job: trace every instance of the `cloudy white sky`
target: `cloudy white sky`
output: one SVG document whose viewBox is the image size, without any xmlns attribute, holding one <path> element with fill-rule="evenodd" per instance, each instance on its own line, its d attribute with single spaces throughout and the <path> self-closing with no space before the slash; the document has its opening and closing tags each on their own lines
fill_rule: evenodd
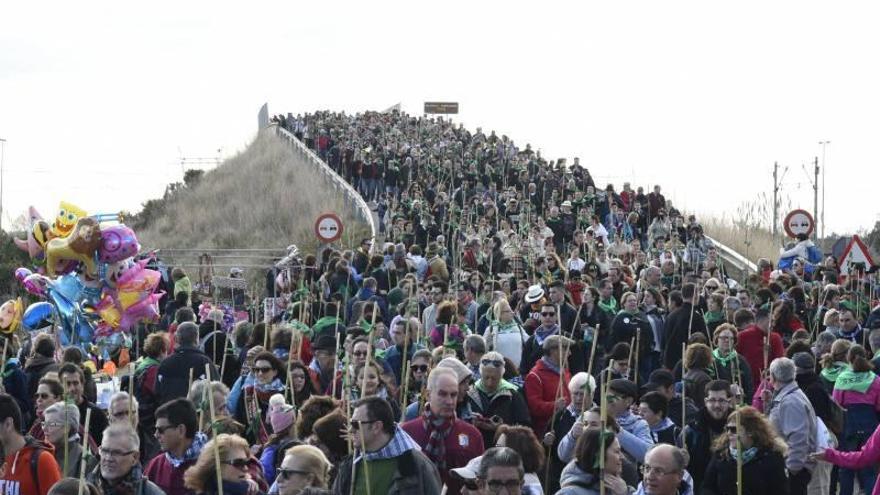
<svg viewBox="0 0 880 495">
<path fill-rule="evenodd" d="M 0 138 L 6 139 L 2 221 L 6 226 L 31 203 L 48 216 L 63 198 L 94 212 L 137 210 L 142 201 L 161 194 L 166 183 L 182 179 L 181 157 L 225 157 L 244 147 L 255 134 L 257 109 L 267 101 L 272 112 L 382 109 L 400 101 L 409 112 L 419 112 L 423 100 L 460 101 L 464 124 L 508 134 L 520 143 L 530 142 L 547 156 L 578 156 L 599 179 L 650 185 L 659 181 L 668 195 L 691 211 L 719 214 L 771 191 L 773 161 L 790 166 L 783 186 L 793 205 L 813 209 L 809 178 L 801 167 L 822 154 L 818 141 L 827 140 L 826 231 L 846 232 L 874 225 L 880 211 L 874 192 L 880 176 L 880 65 L 879 3 L 873 2 L 587 2 L 155 2 L 137 5 L 123 2 L 11 2 L 0 11 Z"/>
</svg>

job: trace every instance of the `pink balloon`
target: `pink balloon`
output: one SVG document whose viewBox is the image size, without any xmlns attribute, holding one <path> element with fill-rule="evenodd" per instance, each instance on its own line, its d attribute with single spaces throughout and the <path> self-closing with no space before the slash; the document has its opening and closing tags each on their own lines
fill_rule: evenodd
<svg viewBox="0 0 880 495">
<path fill-rule="evenodd" d="M 99 261 L 103 263 L 114 263 L 136 255 L 140 251 L 140 246 L 133 230 L 125 225 L 115 225 L 101 229 L 101 243 L 98 250 Z"/>
</svg>

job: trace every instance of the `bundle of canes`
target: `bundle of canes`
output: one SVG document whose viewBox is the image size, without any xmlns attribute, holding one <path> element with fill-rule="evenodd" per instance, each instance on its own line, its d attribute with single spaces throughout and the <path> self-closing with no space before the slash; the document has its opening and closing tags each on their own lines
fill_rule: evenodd
<svg viewBox="0 0 880 495">
<path fill-rule="evenodd" d="M 568 367 L 567 361 L 568 345 L 563 343 L 564 336 L 560 335 L 558 347 L 560 363 L 560 374 L 554 398 L 554 411 L 552 415 L 550 424 L 548 428 L 548 432 L 552 432 L 555 426 L 555 422 L 559 411 L 555 411 L 555 405 L 562 396 L 563 396 L 565 383 L 564 382 L 565 375 Z M 548 486 L 549 482 L 549 462 L 546 462 L 545 473 L 544 486 Z M 559 308 L 557 304 L 557 315 Z"/>
<path fill-rule="evenodd" d="M 682 405 L 683 403 L 682 412 L 682 426 L 687 425 L 686 416 L 687 407 L 685 407 L 686 403 L 686 376 L 688 371 L 686 361 L 682 358 Z M 682 342 L 682 355 L 684 358 L 686 351 L 686 344 Z"/>
<path fill-rule="evenodd" d="M 400 403 L 403 404 L 400 421 L 402 424 L 405 419 L 405 415 L 407 404 L 407 397 L 409 382 L 409 374 L 408 363 L 409 359 L 408 354 L 408 346 L 410 339 L 410 326 L 412 317 L 409 313 L 410 302 L 412 302 L 413 284 L 410 284 L 409 289 L 409 295 L 405 312 L 406 320 L 405 327 L 404 348 L 403 357 L 401 365 L 401 373 L 404 381 L 403 385 L 402 394 L 400 397 Z"/>
<path fill-rule="evenodd" d="M 216 481 L 219 495 L 223 495 L 223 490 L 221 470 L 221 464 L 219 448 L 215 444 L 214 453 L 215 467 Z M 213 393 L 207 393 L 208 397 L 210 417 L 213 441 L 217 443 L 217 427 L 215 410 L 213 398 Z M 206 363 L 205 367 L 206 377 L 210 380 L 210 371 L 209 364 Z M 210 381 L 207 383 L 210 385 Z"/>
<path fill-rule="evenodd" d="M 81 464 L 79 478 L 78 495 L 83 495 L 85 485 L 85 481 L 88 450 L 88 437 L 89 439 L 88 431 L 90 424 L 92 409 L 90 408 L 86 410 L 86 416 L 84 426 L 84 433 L 82 441 L 82 451 Z"/>
</svg>

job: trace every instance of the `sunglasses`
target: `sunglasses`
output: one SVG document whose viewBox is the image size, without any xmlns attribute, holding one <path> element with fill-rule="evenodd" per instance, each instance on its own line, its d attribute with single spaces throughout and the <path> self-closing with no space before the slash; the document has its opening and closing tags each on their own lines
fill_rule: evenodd
<svg viewBox="0 0 880 495">
<path fill-rule="evenodd" d="M 267 373 L 273 370 L 273 368 L 271 367 L 253 367 L 252 370 L 256 373 L 262 374 L 263 373 Z"/>
<path fill-rule="evenodd" d="M 349 424 L 352 431 L 359 431 L 364 424 L 369 424 L 374 423 L 380 420 L 350 420 Z"/>
<path fill-rule="evenodd" d="M 223 461 L 222 464 L 230 465 L 236 468 L 241 469 L 245 469 L 249 463 L 248 459 L 244 458 L 238 458 L 227 461 Z"/>
<path fill-rule="evenodd" d="M 35 398 L 33 399 L 42 399 L 44 400 L 49 398 L 53 396 L 52 395 L 47 393 L 35 393 L 33 397 Z"/>
<path fill-rule="evenodd" d="M 734 425 L 729 425 L 725 427 L 727 433 L 734 434 L 737 432 L 737 427 Z"/>
<path fill-rule="evenodd" d="M 544 316 L 555 316 L 556 313 L 554 312 L 542 312 L 541 315 Z"/>
<path fill-rule="evenodd" d="M 154 429 L 155 433 L 160 434 L 164 434 L 167 430 L 171 428 L 174 428 L 179 425 L 169 425 L 159 426 L 157 425 Z"/>
<path fill-rule="evenodd" d="M 291 476 L 296 475 L 300 475 L 305 476 L 312 473 L 311 472 L 302 470 L 290 469 L 280 468 L 276 471 L 280 477 L 285 480 L 289 480 Z"/>
<path fill-rule="evenodd" d="M 428 365 L 412 365 L 411 368 L 413 371 L 422 372 L 427 372 L 428 368 Z"/>
<path fill-rule="evenodd" d="M 481 360 L 480 364 L 484 366 L 490 366 L 498 368 L 500 368 L 504 366 L 504 361 L 500 360 L 496 360 L 484 359 L 482 360 Z"/>
<path fill-rule="evenodd" d="M 358 357 L 363 357 L 367 356 L 367 352 L 365 351 L 355 351 L 357 352 L 353 352 L 353 356 Z"/>
</svg>

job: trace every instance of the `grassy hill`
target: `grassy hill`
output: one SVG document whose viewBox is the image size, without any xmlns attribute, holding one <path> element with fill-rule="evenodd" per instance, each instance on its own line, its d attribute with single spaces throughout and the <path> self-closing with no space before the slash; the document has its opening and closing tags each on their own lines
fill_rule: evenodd
<svg viewBox="0 0 880 495">
<path fill-rule="evenodd" d="M 317 246 L 313 226 L 318 214 L 329 211 L 337 213 L 343 220 L 345 227 L 343 242 L 368 235 L 368 225 L 359 220 L 354 208 L 337 195 L 328 180 L 308 163 L 304 163 L 271 128 L 261 133 L 244 151 L 222 163 L 219 167 L 203 174 L 193 171 L 188 172 L 184 182 L 169 185 L 164 198 L 146 202 L 142 211 L 129 220 L 138 233 L 140 242 L 145 249 L 218 248 L 277 248 L 296 243 L 304 252 L 314 252 Z M 236 262 L 247 265 L 247 259 Z"/>
</svg>

